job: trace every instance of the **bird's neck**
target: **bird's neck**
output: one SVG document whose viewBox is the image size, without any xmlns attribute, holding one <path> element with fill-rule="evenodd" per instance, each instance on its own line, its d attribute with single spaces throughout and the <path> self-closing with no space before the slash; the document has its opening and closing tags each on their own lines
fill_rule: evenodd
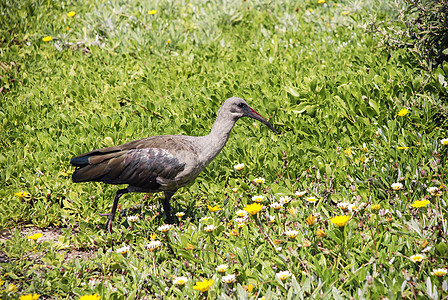
<svg viewBox="0 0 448 300">
<path fill-rule="evenodd" d="M 204 137 L 205 143 L 204 148 L 206 156 L 210 159 L 213 160 L 216 156 L 224 147 L 229 137 L 231 131 L 236 121 L 235 119 L 224 118 L 218 114 L 218 116 L 212 127 L 210 134 Z"/>
</svg>

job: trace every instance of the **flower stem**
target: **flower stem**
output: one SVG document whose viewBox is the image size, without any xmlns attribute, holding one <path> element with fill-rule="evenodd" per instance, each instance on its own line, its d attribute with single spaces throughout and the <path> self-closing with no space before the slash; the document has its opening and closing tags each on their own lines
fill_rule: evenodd
<svg viewBox="0 0 448 300">
<path fill-rule="evenodd" d="M 264 236 L 266 240 L 270 243 L 274 250 L 276 250 L 276 246 L 275 245 L 271 238 L 265 233 L 261 225 L 258 216 L 255 221 L 256 225 L 258 226 L 260 231 Z"/>
<path fill-rule="evenodd" d="M 378 258 L 378 254 L 377 247 L 376 243 L 375 236 L 371 227 L 369 226 L 370 231 L 371 233 L 372 239 L 374 246 L 375 254 L 376 258 Z M 376 232 L 378 232 L 378 217 L 376 214 Z"/>
</svg>

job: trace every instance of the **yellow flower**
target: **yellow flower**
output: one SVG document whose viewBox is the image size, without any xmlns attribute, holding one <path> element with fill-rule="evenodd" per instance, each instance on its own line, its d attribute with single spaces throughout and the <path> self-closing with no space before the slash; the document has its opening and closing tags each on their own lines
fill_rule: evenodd
<svg viewBox="0 0 448 300">
<path fill-rule="evenodd" d="M 215 212 L 220 210 L 222 209 L 218 206 L 215 206 L 213 207 L 209 205 L 207 206 L 208 208 L 211 212 Z"/>
<path fill-rule="evenodd" d="M 397 191 L 403 189 L 403 184 L 399 183 L 393 183 L 391 186 L 391 188 L 395 191 Z"/>
<path fill-rule="evenodd" d="M 21 295 L 19 298 L 19 300 L 36 300 L 41 296 L 38 294 L 29 294 L 27 295 Z"/>
<path fill-rule="evenodd" d="M 234 274 L 228 274 L 230 275 L 223 276 L 221 279 L 222 282 L 225 283 L 229 284 L 235 282 L 236 278 Z"/>
<path fill-rule="evenodd" d="M 275 202 L 269 205 L 269 206 L 274 209 L 277 210 L 281 209 L 283 206 L 284 205 L 280 202 Z"/>
<path fill-rule="evenodd" d="M 253 284 L 248 284 L 247 287 L 247 291 L 250 293 L 252 293 L 254 286 Z"/>
<path fill-rule="evenodd" d="M 366 153 L 368 153 L 368 149 L 366 144 L 364 142 L 363 145 L 363 151 Z"/>
<path fill-rule="evenodd" d="M 351 203 L 345 202 L 341 202 L 337 204 L 337 207 L 343 210 L 349 209 L 348 208 L 350 204 Z"/>
<path fill-rule="evenodd" d="M 297 196 L 300 198 L 304 196 L 307 192 L 306 190 L 304 191 L 296 191 L 295 194 Z"/>
<path fill-rule="evenodd" d="M 283 204 L 288 204 L 292 199 L 291 197 L 287 196 L 283 196 L 279 198 L 279 202 Z"/>
<path fill-rule="evenodd" d="M 128 216 L 127 218 L 129 222 L 133 223 L 137 221 L 139 218 L 139 216 L 137 215 L 131 215 L 133 216 Z"/>
<path fill-rule="evenodd" d="M 442 277 L 446 275 L 447 273 L 448 275 L 448 270 L 445 268 L 440 268 L 436 269 L 433 269 L 433 272 L 432 270 L 431 275 L 439 277 Z"/>
<path fill-rule="evenodd" d="M 220 264 L 222 265 L 218 265 L 216 268 L 216 271 L 220 273 L 225 273 L 227 271 L 228 267 L 228 265 L 226 264 Z"/>
<path fill-rule="evenodd" d="M 184 216 L 186 214 L 183 212 L 178 212 L 177 211 L 176 216 L 180 218 Z"/>
<path fill-rule="evenodd" d="M 448 144 L 448 138 L 443 139 L 441 140 L 441 144 L 447 146 Z"/>
<path fill-rule="evenodd" d="M 291 208 L 287 208 L 287 211 L 293 216 L 295 216 L 297 211 L 296 210 L 294 207 L 289 207 Z"/>
<path fill-rule="evenodd" d="M 347 11 L 345 11 L 341 13 L 343 14 L 341 15 L 347 15 L 351 12 Z"/>
<path fill-rule="evenodd" d="M 151 252 L 157 249 L 162 245 L 161 241 L 150 241 L 149 243 L 145 245 L 145 248 L 150 252 Z"/>
<path fill-rule="evenodd" d="M 245 166 L 244 163 L 240 163 L 236 165 L 234 165 L 234 169 L 238 171 L 242 170 Z"/>
<path fill-rule="evenodd" d="M 72 17 L 76 15 L 75 11 L 71 11 L 67 13 L 68 18 L 69 17 Z"/>
<path fill-rule="evenodd" d="M 262 195 L 257 195 L 252 197 L 252 201 L 259 203 L 260 203 L 264 200 L 264 196 Z"/>
<path fill-rule="evenodd" d="M 356 211 L 356 212 L 360 210 L 360 207 L 356 206 L 356 204 L 350 204 L 348 207 L 348 209 L 350 212 L 355 211 Z"/>
<path fill-rule="evenodd" d="M 402 117 L 406 116 L 409 112 L 409 110 L 405 108 L 403 109 L 402 109 L 398 112 L 398 116 Z"/>
<path fill-rule="evenodd" d="M 430 202 L 429 200 L 425 199 L 421 200 L 417 200 L 413 203 L 410 205 L 415 208 L 419 208 L 427 206 Z"/>
<path fill-rule="evenodd" d="M 254 181 L 256 184 L 260 184 L 265 183 L 265 179 L 261 177 L 257 177 L 259 178 L 255 178 Z"/>
<path fill-rule="evenodd" d="M 216 229 L 216 226 L 212 224 L 210 225 L 208 225 L 204 227 L 204 229 L 205 231 L 210 233 L 211 232 Z"/>
<path fill-rule="evenodd" d="M 149 12 L 150 15 L 155 15 L 157 12 L 157 10 L 152 10 L 150 11 Z"/>
<path fill-rule="evenodd" d="M 317 202 L 317 198 L 313 197 L 307 197 L 306 200 L 307 201 L 311 203 L 313 203 Z"/>
<path fill-rule="evenodd" d="M 205 292 L 209 290 L 213 283 L 213 280 L 211 279 L 209 280 L 205 279 L 204 281 L 200 282 L 196 282 L 196 284 L 193 288 L 194 290 L 198 290 L 202 292 Z"/>
<path fill-rule="evenodd" d="M 153 233 L 151 233 L 150 236 L 151 240 L 155 240 L 157 238 L 157 234 Z"/>
<path fill-rule="evenodd" d="M 416 255 L 413 255 L 409 258 L 414 262 L 421 262 L 424 258 L 425 260 L 425 255 L 421 254 L 414 254 Z"/>
<path fill-rule="evenodd" d="M 282 272 L 278 272 L 276 275 L 276 277 L 283 281 L 290 277 L 291 275 L 292 274 L 288 271 L 280 271 Z"/>
<path fill-rule="evenodd" d="M 167 232 L 171 229 L 171 225 L 169 224 L 165 224 L 158 227 L 158 229 L 159 231 L 163 232 Z"/>
<path fill-rule="evenodd" d="M 235 228 L 231 230 L 229 234 L 233 236 L 239 236 L 239 233 L 237 229 Z"/>
<path fill-rule="evenodd" d="M 188 279 L 189 278 L 181 276 L 183 277 L 177 277 L 173 280 L 173 284 L 176 285 L 182 286 L 185 285 L 186 282 L 188 282 Z"/>
<path fill-rule="evenodd" d="M 32 240 L 37 240 L 43 236 L 44 235 L 40 233 L 36 233 L 33 235 L 31 235 L 27 237 L 27 239 Z"/>
<path fill-rule="evenodd" d="M 85 295 L 79 298 L 78 300 L 99 300 L 102 298 L 99 295 L 95 294 L 91 295 Z"/>
<path fill-rule="evenodd" d="M 376 205 L 372 205 L 371 208 L 373 210 L 379 210 L 381 206 L 380 204 L 374 204 Z"/>
<path fill-rule="evenodd" d="M 331 222 L 339 227 L 343 227 L 350 219 L 350 217 L 346 215 L 339 215 L 341 216 L 336 216 L 329 220 L 331 221 Z"/>
<path fill-rule="evenodd" d="M 29 195 L 27 192 L 23 191 L 19 192 L 18 192 L 14 194 L 16 196 L 21 198 L 25 197 Z"/>
<path fill-rule="evenodd" d="M 66 30 L 69 31 L 70 29 L 69 25 L 68 27 L 67 25 Z"/>
<path fill-rule="evenodd" d="M 188 250 L 194 250 L 195 248 L 192 244 L 188 243 L 187 243 L 186 247 L 183 249 Z"/>
<path fill-rule="evenodd" d="M 299 231 L 295 230 L 286 230 L 284 234 L 288 237 L 293 239 L 296 238 L 299 233 Z"/>
<path fill-rule="evenodd" d="M 307 239 L 305 239 L 302 244 L 303 247 L 310 247 L 311 246 L 311 242 Z"/>
<path fill-rule="evenodd" d="M 235 194 L 236 192 L 237 194 L 238 188 L 232 188 L 232 190 Z"/>
<path fill-rule="evenodd" d="M 254 215 L 256 214 L 262 209 L 263 205 L 258 203 L 252 203 L 254 204 L 246 205 L 247 206 L 243 209 L 252 215 Z"/>
<path fill-rule="evenodd" d="M 11 284 L 10 284 L 8 288 L 8 292 L 13 292 L 17 291 L 17 288 L 15 284 L 13 283 Z"/>
<path fill-rule="evenodd" d="M 238 217 L 242 217 L 241 218 L 246 216 L 247 214 L 247 212 L 243 210 L 238 210 L 237 212 L 236 210 L 236 214 Z"/>
<path fill-rule="evenodd" d="M 441 190 L 437 187 L 430 187 L 426 190 L 433 196 L 441 196 L 442 194 L 442 190 Z"/>
<path fill-rule="evenodd" d="M 326 236 L 326 233 L 321 229 L 317 229 L 316 234 L 317 236 L 322 238 Z"/>
<path fill-rule="evenodd" d="M 403 146 L 398 146 L 397 148 L 400 150 L 404 150 L 409 149 L 409 147 Z"/>
<path fill-rule="evenodd" d="M 326 0 L 318 0 L 318 4 L 322 4 L 326 2 Z"/>
<path fill-rule="evenodd" d="M 172 43 L 171 42 L 171 40 L 169 39 L 165 42 L 168 44 Z"/>
<path fill-rule="evenodd" d="M 130 250 L 130 246 L 123 246 L 123 247 L 116 249 L 116 252 L 119 254 L 125 254 Z"/>
<path fill-rule="evenodd" d="M 53 40 L 54 39 L 50 36 L 47 36 L 42 39 L 44 42 L 48 42 Z"/>
<path fill-rule="evenodd" d="M 344 151 L 345 155 L 349 157 L 352 155 L 351 148 L 353 147 L 350 147 L 345 150 Z"/>
<path fill-rule="evenodd" d="M 310 215 L 305 221 L 309 226 L 311 226 L 315 224 L 316 223 L 316 219 L 314 215 Z"/>
<path fill-rule="evenodd" d="M 236 217 L 235 222 L 238 227 L 239 228 L 243 228 L 244 226 L 245 224 L 246 226 L 246 219 L 242 218 L 237 218 Z"/>
</svg>

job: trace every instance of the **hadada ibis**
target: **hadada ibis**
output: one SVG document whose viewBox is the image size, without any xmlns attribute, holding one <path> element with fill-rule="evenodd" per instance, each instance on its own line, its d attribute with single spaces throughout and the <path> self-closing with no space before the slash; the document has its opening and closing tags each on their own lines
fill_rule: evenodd
<svg viewBox="0 0 448 300">
<path fill-rule="evenodd" d="M 71 165 L 77 167 L 72 176 L 73 182 L 85 182 L 94 181 L 117 185 L 122 184 L 128 184 L 127 188 L 120 189 L 116 192 L 111 212 L 107 214 L 108 218 L 106 228 L 110 233 L 117 208 L 119 199 L 122 195 L 132 192 L 154 193 L 163 191 L 165 196 L 162 203 L 166 216 L 166 223 L 173 223 L 171 212 L 170 199 L 177 190 L 193 181 L 199 174 L 218 154 L 223 148 L 236 121 L 243 117 L 249 117 L 261 122 L 278 134 L 274 127 L 264 118 L 253 109 L 241 98 L 233 97 L 226 100 L 218 111 L 216 120 L 213 125 L 209 135 L 197 137 L 193 136 L 174 135 L 154 136 L 132 141 L 121 145 L 99 149 L 75 157 L 70 160 Z"/>
</svg>

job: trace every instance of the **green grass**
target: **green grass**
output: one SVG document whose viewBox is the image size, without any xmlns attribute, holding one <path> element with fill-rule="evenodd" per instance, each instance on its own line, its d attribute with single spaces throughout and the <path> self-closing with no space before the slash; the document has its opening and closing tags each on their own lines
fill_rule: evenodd
<svg viewBox="0 0 448 300">
<path fill-rule="evenodd" d="M 15 299 L 24 294 L 39 293 L 43 299 L 73 299 L 96 293 L 105 299 L 198 298 L 242 299 L 353 298 L 403 298 L 441 299 L 447 296 L 446 278 L 430 275 L 434 268 L 447 268 L 447 148 L 440 141 L 448 136 L 446 101 L 448 68 L 446 63 L 430 74 L 420 68 L 412 56 L 401 49 L 388 53 L 378 47 L 381 38 L 363 31 L 370 13 L 387 20 L 395 17 L 391 4 L 385 1 L 345 1 L 320 4 L 315 1 L 190 1 L 96 1 L 63 2 L 49 1 L 3 1 L 0 5 L 0 98 L 0 230 L 0 290 L 3 299 Z M 104 231 L 105 219 L 98 214 L 109 211 L 117 187 L 98 183 L 72 184 L 70 158 L 91 150 L 154 135 L 174 134 L 207 135 L 222 102 L 230 96 L 242 97 L 281 132 L 278 137 L 262 124 L 243 119 L 236 124 L 226 147 L 192 185 L 178 191 L 172 204 L 176 211 L 186 212 L 179 225 L 164 234 L 156 229 L 164 223 L 160 195 L 127 194 L 119 200 L 124 214 L 140 216 L 134 224 L 123 217 L 116 220 L 113 234 Z M 237 230 L 236 211 L 251 203 L 254 195 L 264 195 L 265 209 Z M 223 283 L 217 265 L 229 264 L 226 274 L 236 274 L 235 283 Z M 201 293 L 192 287 L 204 278 L 215 281 L 208 292 Z M 329 219 L 346 214 L 352 217 L 342 229 L 334 225 Z M 267 205 L 289 195 L 293 200 L 277 211 Z M 144 246 L 153 239 L 163 242 L 160 248 L 149 252 Z M 360 210 L 348 211 L 336 206 L 340 201 L 355 204 Z M 412 208 L 410 203 L 424 198 L 431 201 L 425 208 Z M 176 275 L 190 278 L 184 287 L 172 284 Z M 283 282 L 275 276 L 282 270 L 293 274 Z M 416 263 L 409 258 L 425 250 L 425 259 Z M 441 196 L 431 196 L 427 187 L 440 187 Z M 33 243 L 27 236 L 43 231 L 44 236 Z M 114 251 L 127 244 L 131 248 L 124 256 Z M 296 238 L 288 238 L 283 232 L 293 229 L 298 231 Z M 203 230 L 208 223 L 217 226 L 211 234 Z M 390 185 L 401 182 L 404 189 L 395 192 Z M 309 226 L 305 220 L 312 214 L 317 223 Z M 266 178 L 260 186 L 252 183 L 256 177 Z M 410 109 L 406 117 L 397 115 L 402 108 Z M 233 168 L 238 162 L 246 165 L 240 172 Z M 304 198 L 313 196 L 319 200 L 313 205 Z M 223 208 L 212 214 L 207 205 Z M 327 234 L 322 238 L 315 234 L 319 228 Z M 296 196 L 295 191 L 306 191 L 306 197 Z M 21 191 L 29 193 L 24 198 L 14 195 Z M 76 11 L 75 17 L 67 17 L 68 11 Z M 48 42 L 41 40 L 48 35 L 54 38 Z M 381 210 L 370 209 L 380 203 Z"/>
</svg>

